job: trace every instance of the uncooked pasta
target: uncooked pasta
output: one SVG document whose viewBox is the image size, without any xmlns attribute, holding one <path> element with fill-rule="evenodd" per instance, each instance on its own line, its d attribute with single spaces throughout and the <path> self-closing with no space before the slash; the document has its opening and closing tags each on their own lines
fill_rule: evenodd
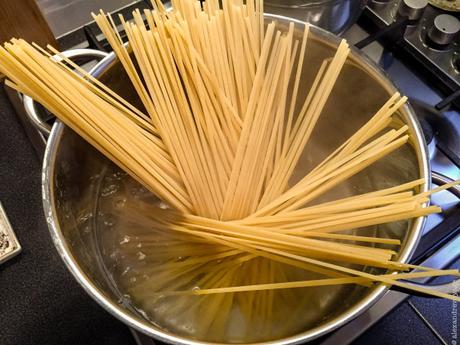
<svg viewBox="0 0 460 345">
<path fill-rule="evenodd" d="M 209 0 L 205 1 L 173 0 L 170 12 L 157 0 L 153 10 L 134 11 L 132 21 L 101 12 L 93 16 L 127 74 L 143 106 L 138 109 L 49 46 L 47 50 L 14 38 L 0 49 L 0 72 L 8 77 L 8 85 L 32 97 L 161 200 L 161 204 L 132 198 L 124 204 L 118 215 L 127 235 L 137 241 L 123 240 L 118 249 L 122 253 L 130 283 L 124 286 L 133 303 L 155 322 L 178 333 L 212 341 L 259 341 L 292 334 L 307 322 L 306 302 L 314 308 L 316 292 L 334 286 L 357 285 L 363 288 L 372 288 L 380 284 L 410 288 L 418 292 L 459 301 L 459 297 L 407 284 L 404 280 L 448 275 L 459 276 L 458 270 L 440 270 L 399 263 L 397 259 L 401 244 L 400 239 L 389 236 L 372 236 L 363 230 L 383 224 L 420 217 L 442 211 L 436 206 L 427 206 L 431 194 L 455 185 L 458 181 L 421 194 L 420 187 L 427 182 L 421 179 L 383 189 L 325 202 L 317 202 L 325 193 L 409 142 L 408 126 L 395 119 L 408 98 L 396 93 L 358 130 L 299 180 L 292 184 L 292 177 L 304 150 L 314 150 L 309 141 L 351 50 L 344 39 L 338 44 L 335 54 L 322 62 L 309 89 L 300 88 L 301 71 L 311 68 L 305 58 L 309 53 L 310 27 L 303 25 L 301 39 L 297 40 L 294 31 L 299 29 L 299 23 L 281 29 L 275 21 L 264 21 L 263 0 Z M 117 21 L 124 28 L 128 42 L 123 42 L 117 28 Z"/>
</svg>

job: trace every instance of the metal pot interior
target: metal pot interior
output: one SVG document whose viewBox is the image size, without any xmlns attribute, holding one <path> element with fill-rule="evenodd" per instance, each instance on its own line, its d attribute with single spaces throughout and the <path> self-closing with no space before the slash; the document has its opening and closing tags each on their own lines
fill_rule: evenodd
<svg viewBox="0 0 460 345">
<path fill-rule="evenodd" d="M 385 289 L 382 285 L 371 289 L 353 285 L 305 289 L 305 295 L 311 302 L 306 304 L 302 327 L 276 338 L 266 334 L 259 334 L 249 339 L 217 339 L 195 338 L 185 330 L 173 329 L 163 320 L 156 320 L 152 323 L 128 301 L 123 298 L 123 284 L 119 283 L 119 276 L 113 273 L 114 260 L 110 256 L 110 248 L 101 246 L 108 231 L 103 225 L 109 213 L 110 217 L 117 217 L 116 209 L 111 210 L 104 201 L 107 193 L 107 181 L 120 172 L 118 168 L 67 127 L 59 122 L 54 128 L 48 144 L 44 167 L 44 205 L 52 236 L 61 255 L 69 268 L 85 289 L 103 306 L 127 324 L 164 341 L 189 344 L 210 342 L 229 343 L 248 343 L 263 342 L 290 343 L 310 340 L 346 322 L 371 305 Z M 357 52 L 353 50 L 337 82 L 297 168 L 293 180 L 302 176 L 341 144 L 370 118 L 395 90 L 391 83 L 370 63 Z M 428 170 L 425 147 L 416 121 L 410 108 L 406 106 L 400 111 L 400 119 L 409 125 L 413 141 L 326 193 L 318 202 L 367 192 L 399 184 L 428 175 Z M 338 43 L 337 38 L 317 28 L 312 28 L 300 89 L 307 92 L 317 70 L 324 59 L 332 56 Z M 403 221 L 371 227 L 360 231 L 361 235 L 400 238 L 403 243 L 399 256 L 400 261 L 406 261 L 413 250 L 419 237 L 422 219 Z M 122 68 L 112 55 L 96 72 L 97 76 L 119 94 L 140 107 L 139 101 Z M 132 179 L 126 178 L 125 183 L 134 188 L 140 187 Z M 369 272 L 379 273 L 377 269 L 365 268 Z M 278 18 L 280 25 L 286 25 L 282 18 Z M 111 196 L 126 192 L 116 190 Z M 295 33 L 301 38 L 301 27 Z"/>
</svg>

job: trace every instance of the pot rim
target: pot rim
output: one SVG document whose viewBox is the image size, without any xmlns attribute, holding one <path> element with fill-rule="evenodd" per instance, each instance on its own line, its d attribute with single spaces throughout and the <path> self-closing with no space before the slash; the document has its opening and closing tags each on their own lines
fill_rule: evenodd
<svg viewBox="0 0 460 345">
<path fill-rule="evenodd" d="M 265 0 L 264 2 L 264 6 L 275 7 L 279 8 L 300 9 L 308 9 L 312 7 L 325 6 L 330 6 L 335 4 L 338 3 L 350 1 L 351 0 L 311 0 L 302 4 L 284 4 L 277 1 L 272 2 L 272 0 Z"/>
<path fill-rule="evenodd" d="M 80 267 L 72 255 L 65 238 L 60 228 L 54 198 L 54 177 L 56 155 L 59 148 L 65 125 L 57 120 L 53 127 L 46 147 L 42 172 L 42 194 L 44 210 L 52 240 L 60 256 L 69 270 L 87 293 L 102 307 L 129 326 L 147 335 L 168 343 L 194 345 L 216 344 L 217 343 L 202 342 L 183 337 L 177 336 L 162 330 L 146 320 L 131 314 L 114 301 L 106 297 L 93 283 Z M 261 344 L 274 345 L 300 344 L 315 339 L 336 329 L 360 315 L 378 301 L 390 287 L 383 285 L 379 285 L 358 303 L 326 323 L 301 333 L 286 338 L 265 342 Z M 410 104 L 404 106 L 404 118 L 414 131 L 414 136 L 419 163 L 420 174 L 427 181 L 421 187 L 421 192 L 428 191 L 430 184 L 430 170 L 426 144 L 424 140 L 420 125 Z M 426 217 L 419 217 L 413 220 L 411 233 L 399 255 L 398 262 L 407 263 L 419 242 Z M 369 68 L 389 92 L 394 92 L 398 90 L 384 71 L 357 48 L 351 47 L 351 57 L 356 57 L 364 62 L 365 67 Z M 96 77 L 115 61 L 116 55 L 112 52 L 95 66 L 90 72 Z M 339 41 L 338 37 L 316 26 L 310 25 L 311 29 L 314 33 L 323 37 L 329 42 L 333 43 Z M 302 21 L 278 15 L 265 14 L 266 17 L 282 21 L 292 21 L 297 24 L 306 24 Z"/>
</svg>

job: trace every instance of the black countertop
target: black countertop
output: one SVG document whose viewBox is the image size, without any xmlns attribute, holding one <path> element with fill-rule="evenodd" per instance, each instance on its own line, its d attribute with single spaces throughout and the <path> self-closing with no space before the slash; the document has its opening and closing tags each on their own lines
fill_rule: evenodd
<svg viewBox="0 0 460 345">
<path fill-rule="evenodd" d="M 130 345 L 135 343 L 129 329 L 96 304 L 81 288 L 66 269 L 52 243 L 44 217 L 41 199 L 41 163 L 38 159 L 1 86 L 0 88 L 0 200 L 23 249 L 22 253 L 0 266 L 0 345 L 7 345 L 61 344 L 74 345 L 93 345 L 116 344 Z"/>
</svg>

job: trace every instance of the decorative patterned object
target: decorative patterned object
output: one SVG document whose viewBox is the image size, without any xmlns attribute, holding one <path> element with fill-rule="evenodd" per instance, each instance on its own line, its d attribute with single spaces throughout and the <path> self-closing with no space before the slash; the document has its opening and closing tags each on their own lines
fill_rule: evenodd
<svg viewBox="0 0 460 345">
<path fill-rule="evenodd" d="M 21 251 L 21 247 L 15 235 L 6 215 L 6 214 L 0 202 L 0 264 L 4 262 L 20 252 Z"/>
</svg>

